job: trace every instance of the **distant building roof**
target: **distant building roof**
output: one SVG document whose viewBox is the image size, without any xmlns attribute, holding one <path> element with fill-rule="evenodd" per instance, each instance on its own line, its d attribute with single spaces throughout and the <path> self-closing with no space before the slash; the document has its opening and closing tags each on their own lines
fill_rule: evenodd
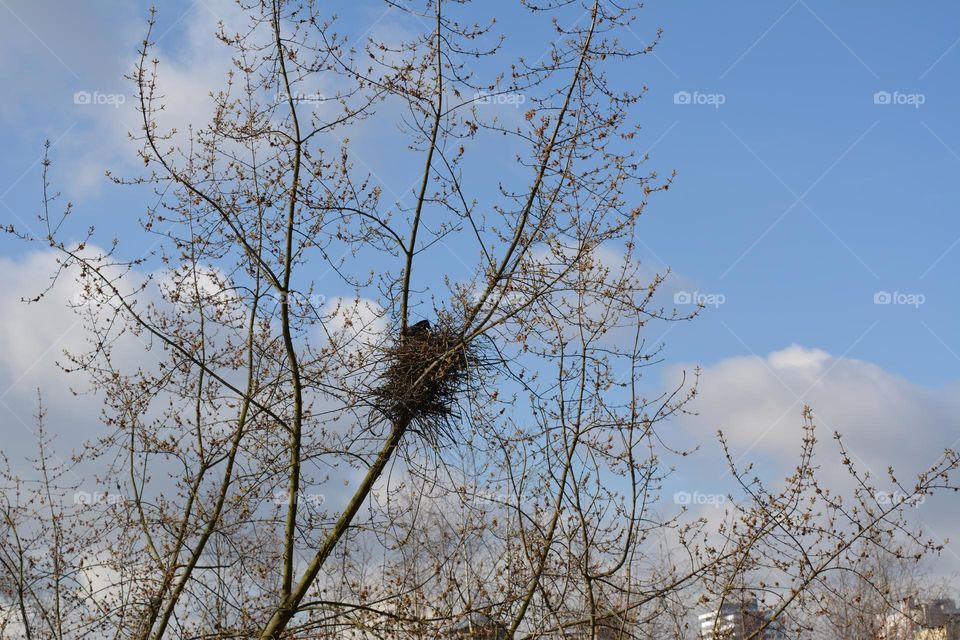
<svg viewBox="0 0 960 640">
<path fill-rule="evenodd" d="M 763 640 L 780 640 L 787 637 L 781 622 L 774 619 L 771 611 L 761 608 L 755 597 L 747 599 L 723 603 L 719 609 L 702 613 L 698 617 L 700 624 L 700 636 L 705 640 L 743 640 L 762 628 L 762 633 L 757 637 Z"/>
</svg>

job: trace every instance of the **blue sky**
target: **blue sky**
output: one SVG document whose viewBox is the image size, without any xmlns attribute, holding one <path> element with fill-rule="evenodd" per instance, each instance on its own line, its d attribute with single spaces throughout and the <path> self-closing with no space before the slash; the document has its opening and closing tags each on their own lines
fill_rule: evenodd
<svg viewBox="0 0 960 640">
<path fill-rule="evenodd" d="M 956 391 L 960 378 L 960 308 L 955 279 L 960 266 L 960 126 L 960 5 L 946 0 L 924 3 L 808 0 L 713 2 L 702 0 L 650 0 L 633 30 L 637 45 L 650 40 L 661 26 L 665 33 L 654 53 L 616 68 L 618 82 L 650 87 L 635 113 L 645 133 L 636 140 L 660 173 L 679 172 L 672 189 L 653 198 L 640 228 L 645 258 L 652 269 L 673 268 L 668 292 L 698 294 L 714 302 L 696 322 L 657 329 L 651 338 L 667 340 L 668 375 L 693 362 L 705 365 L 704 394 L 696 424 L 699 433 L 741 428 L 742 449 L 775 458 L 786 440 L 774 436 L 799 422 L 799 403 L 810 401 L 827 427 L 850 432 L 865 461 L 881 470 L 895 458 L 919 468 L 958 437 Z M 73 103 L 77 91 L 130 94 L 124 76 L 142 36 L 147 3 L 47 3 L 0 0 L 0 67 L 7 93 L 0 107 L 0 221 L 30 224 L 40 200 L 42 140 L 52 139 L 56 184 L 76 206 L 80 229 L 91 221 L 121 236 L 137 228 L 136 219 L 147 202 L 143 193 L 111 187 L 101 176 L 103 167 L 130 168 L 137 160 L 123 147 L 125 109 Z M 201 112 L 209 80 L 220 73 L 202 45 L 226 2 L 163 2 L 157 30 L 163 62 L 177 78 L 182 117 Z M 375 140 L 358 143 L 357 153 L 393 191 L 406 192 L 411 181 L 403 172 L 402 152 L 378 149 Z M 44 369 L 26 355 L 5 363 L 3 402 L 12 413 Z M 12 308 L 17 283 L 35 276 L 23 245 L 0 237 L 0 253 L 9 283 L 2 285 L 4 308 Z M 343 4 L 348 30 L 404 28 L 378 1 Z M 905 432 L 924 451 L 911 458 L 897 444 Z M 493 161 L 479 178 L 493 180 L 513 165 Z M 936 522 L 942 537 L 958 537 L 956 518 Z M 500 21 L 516 19 L 513 4 L 504 1 Z M 23 340 L 10 328 L 4 339 L 8 346 Z M 51 345 L 39 344 L 36 357 L 48 357 Z M 444 269 L 456 269 L 456 260 L 440 257 Z M 18 311 L 17 322 L 37 322 Z M 874 303 L 886 291 L 891 304 Z"/>
<path fill-rule="evenodd" d="M 653 54 L 618 69 L 623 79 L 651 88 L 637 113 L 647 135 L 639 143 L 651 152 L 651 166 L 680 173 L 673 190 L 653 201 L 641 230 L 651 266 L 670 265 L 682 279 L 681 289 L 722 296 L 723 306 L 707 309 L 701 321 L 671 331 L 670 357 L 707 362 L 751 351 L 761 354 L 796 343 L 874 362 L 919 384 L 939 386 L 957 378 L 960 348 L 953 278 L 960 260 L 960 219 L 955 214 L 960 188 L 960 131 L 957 127 L 960 8 L 949 2 L 927 3 L 921 11 L 914 3 L 748 2 L 723 3 L 650 1 L 633 30 L 638 42 L 649 40 L 658 26 L 665 35 Z M 52 13 L 32 3 L 5 4 L 3 71 L 16 89 L 2 106 L 2 216 L 33 215 L 39 197 L 39 155 L 43 139 L 58 141 L 53 158 L 59 163 L 76 150 L 68 143 L 96 125 L 70 98 L 75 91 L 130 92 L 122 77 L 137 41 L 146 4 L 60 6 L 70 20 L 54 22 Z M 67 184 L 58 184 L 84 213 L 124 230 L 143 206 L 134 193 L 110 187 L 90 167 L 89 185 L 73 194 Z M 184 57 L 188 26 L 214 13 L 203 3 L 173 3 L 161 6 L 159 28 L 163 49 L 171 58 Z M 924 295 L 923 305 L 874 305 L 873 296 L 878 290 Z M 372 3 L 345 17 L 358 26 L 383 16 L 379 4 Z M 121 165 L 122 155 L 86 146 L 82 152 L 112 166 Z M 874 93 L 882 91 L 919 104 L 874 104 Z M 685 92 L 704 104 L 675 104 L 676 93 Z M 24 247 L 4 241 L 0 251 L 14 255 Z"/>
<path fill-rule="evenodd" d="M 958 7 L 950 3 L 876 3 L 772 2 L 734 3 L 650 3 L 650 18 L 666 28 L 655 62 L 644 65 L 643 78 L 652 88 L 646 108 L 648 132 L 665 134 L 653 152 L 657 162 L 679 169 L 677 188 L 659 202 L 647 228 L 656 254 L 705 290 L 725 293 L 727 302 L 675 345 L 676 349 L 721 357 L 745 349 L 733 332 L 758 354 L 794 342 L 873 361 L 914 381 L 935 386 L 955 379 L 958 365 L 957 302 L 952 290 L 960 252 L 950 250 L 960 235 L 957 211 L 960 134 L 957 127 Z M 875 291 L 921 293 L 926 301 L 920 308 L 873 305 Z M 671 104 L 676 91 L 718 93 L 727 98 L 721 107 Z M 873 103 L 877 91 L 920 94 L 921 106 Z"/>
</svg>

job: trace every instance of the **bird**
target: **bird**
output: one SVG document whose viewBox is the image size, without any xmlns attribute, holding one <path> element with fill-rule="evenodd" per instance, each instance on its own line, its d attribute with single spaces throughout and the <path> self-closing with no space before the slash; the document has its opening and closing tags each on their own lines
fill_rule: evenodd
<svg viewBox="0 0 960 640">
<path fill-rule="evenodd" d="M 426 335 L 431 330 L 431 326 L 429 320 L 421 320 L 412 325 L 408 326 L 402 334 L 406 337 L 420 337 Z"/>
</svg>

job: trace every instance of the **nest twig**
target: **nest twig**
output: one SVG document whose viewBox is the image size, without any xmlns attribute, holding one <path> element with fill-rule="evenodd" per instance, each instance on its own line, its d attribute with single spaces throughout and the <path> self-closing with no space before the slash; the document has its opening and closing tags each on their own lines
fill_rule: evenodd
<svg viewBox="0 0 960 640">
<path fill-rule="evenodd" d="M 374 407 L 394 424 L 405 424 L 409 430 L 419 433 L 435 444 L 441 436 L 449 436 L 453 421 L 458 417 L 458 401 L 466 389 L 466 384 L 473 370 L 482 366 L 475 344 L 463 344 L 461 332 L 452 326 L 431 327 L 424 322 L 410 328 L 385 350 L 384 368 L 380 385 L 373 390 Z"/>
</svg>

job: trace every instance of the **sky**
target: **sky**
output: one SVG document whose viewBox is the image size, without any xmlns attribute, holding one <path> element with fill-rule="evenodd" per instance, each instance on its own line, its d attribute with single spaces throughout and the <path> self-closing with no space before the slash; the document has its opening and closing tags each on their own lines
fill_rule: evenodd
<svg viewBox="0 0 960 640">
<path fill-rule="evenodd" d="M 662 39 L 652 53 L 617 68 L 618 80 L 649 88 L 635 113 L 644 130 L 637 143 L 660 173 L 678 172 L 671 190 L 652 199 L 640 227 L 641 254 L 652 270 L 673 269 L 666 287 L 678 307 L 697 300 L 707 305 L 697 322 L 657 327 L 650 339 L 667 343 L 664 381 L 697 364 L 704 368 L 696 416 L 681 418 L 677 428 L 697 440 L 722 428 L 742 454 L 785 464 L 795 452 L 802 404 L 809 402 L 823 427 L 848 434 L 855 454 L 871 469 L 894 463 L 917 472 L 960 439 L 960 304 L 955 278 L 960 266 L 960 123 L 960 5 L 954 2 L 787 0 L 650 0 L 631 33 L 641 47 L 663 29 Z M 76 216 L 122 235 L 135 229 L 147 195 L 110 186 L 102 171 L 136 166 L 124 136 L 134 127 L 128 73 L 144 28 L 147 3 L 0 1 L 0 74 L 6 95 L 0 110 L 0 222 L 31 228 L 40 202 L 42 141 L 51 140 L 57 188 L 76 206 Z M 24 244 L 0 237 L 0 423 L 4 434 L 29 444 L 31 401 L 40 386 L 61 416 L 72 415 L 53 361 L 62 348 L 82 341 L 73 319 L 52 308 L 24 307 L 15 301 L 43 284 L 49 259 Z M 155 34 L 176 120 L 203 118 L 208 90 L 219 81 L 223 61 L 208 43 L 215 21 L 236 15 L 225 0 L 162 2 Z M 381 2 L 344 3 L 345 23 L 358 34 L 406 28 Z M 960 509 L 925 504 L 924 520 L 938 538 L 960 538 Z M 717 479 L 693 470 L 678 480 L 683 491 L 710 491 Z M 401 176 L 379 169 L 387 187 L 400 194 L 409 189 Z M 399 156 L 361 157 L 375 170 Z M 948 545 L 947 560 L 960 568 L 960 545 Z M 515 19 L 513 3 L 504 1 L 501 21 Z M 90 402 L 80 412 L 95 421 L 96 409 Z M 79 431 L 64 436 L 67 444 L 80 439 Z"/>
</svg>

